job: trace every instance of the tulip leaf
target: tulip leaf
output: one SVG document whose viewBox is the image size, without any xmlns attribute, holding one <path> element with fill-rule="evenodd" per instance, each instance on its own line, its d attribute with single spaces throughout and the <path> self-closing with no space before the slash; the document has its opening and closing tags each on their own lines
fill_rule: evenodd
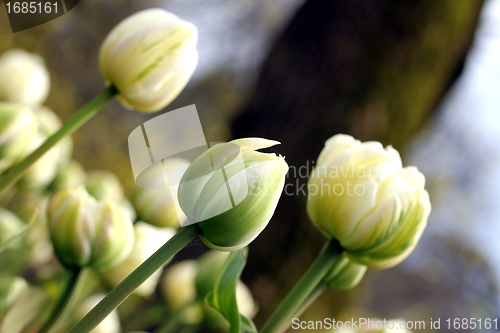
<svg viewBox="0 0 500 333">
<path fill-rule="evenodd" d="M 256 327 L 250 319 L 240 314 L 238 308 L 236 296 L 236 289 L 242 271 L 246 263 L 246 260 L 243 254 L 243 249 L 240 249 L 231 253 L 226 260 L 215 283 L 213 291 L 206 296 L 205 302 L 217 310 L 229 322 L 230 326 L 229 333 L 238 333 L 242 332 L 256 333 L 257 331 Z"/>
<path fill-rule="evenodd" d="M 252 333 L 257 333 L 258 331 L 255 325 L 252 320 L 245 316 L 241 314 L 240 313 L 240 318 L 241 330 L 245 332 Z"/>
<path fill-rule="evenodd" d="M 35 212 L 32 217 L 28 224 L 27 224 L 17 232 L 17 233 L 0 244 L 0 253 L 4 251 L 6 249 L 15 241 L 21 238 L 33 225 L 38 215 L 38 211 L 35 211 Z"/>
</svg>

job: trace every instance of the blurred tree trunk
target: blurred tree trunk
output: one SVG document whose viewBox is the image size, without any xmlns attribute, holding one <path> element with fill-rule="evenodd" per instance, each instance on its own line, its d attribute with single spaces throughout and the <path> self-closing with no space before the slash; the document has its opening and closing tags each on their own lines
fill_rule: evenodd
<svg viewBox="0 0 500 333">
<path fill-rule="evenodd" d="M 470 46 L 482 4 L 481 0 L 422 0 L 412 1 L 390 0 L 309 0 L 304 3 L 283 33 L 276 41 L 263 65 L 254 93 L 232 126 L 234 137 L 258 136 L 282 141 L 282 145 L 276 148 L 295 169 L 286 182 L 293 184 L 288 189 L 293 195 L 284 194 L 273 220 L 251 249 L 247 276 L 254 284 L 256 292 L 274 290 L 287 291 L 295 281 L 291 276 L 299 277 L 324 241 L 308 222 L 305 212 L 306 194 L 305 190 L 306 178 L 326 139 L 337 133 L 348 133 L 361 140 L 375 140 L 402 149 L 434 110 L 462 65 L 466 53 Z M 268 315 L 268 310 L 275 306 L 274 296 L 261 294 L 262 299 L 270 299 L 262 308 L 257 322 Z M 281 284 L 266 287 L 276 276 Z M 272 275 L 273 279 L 266 280 L 266 273 Z"/>
</svg>

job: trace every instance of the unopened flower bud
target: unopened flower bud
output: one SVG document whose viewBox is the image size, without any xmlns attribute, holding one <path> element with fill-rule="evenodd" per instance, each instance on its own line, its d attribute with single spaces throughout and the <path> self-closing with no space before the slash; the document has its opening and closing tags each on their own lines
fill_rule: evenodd
<svg viewBox="0 0 500 333">
<path fill-rule="evenodd" d="M 94 170 L 88 172 L 86 181 L 85 185 L 88 192 L 90 194 L 97 199 L 100 200 L 106 199 L 106 198 L 118 203 L 123 199 L 123 189 L 121 184 L 117 176 L 113 173 L 109 171 L 103 170 Z"/>
<path fill-rule="evenodd" d="M 28 191 L 42 191 L 52 182 L 56 175 L 59 164 L 59 161 L 61 157 L 61 151 L 59 145 L 51 149 L 42 156 L 28 168 L 17 184 L 20 189 Z M 38 132 L 29 144 L 29 152 L 36 150 L 47 138 L 46 136 Z"/>
<path fill-rule="evenodd" d="M 90 267 L 98 269 L 110 268 L 120 263 L 129 255 L 133 245 L 134 237 L 132 222 L 126 218 L 120 206 L 108 200 L 98 202 L 82 189 L 63 189 L 54 193 L 50 199 L 47 209 L 47 219 L 51 238 L 55 252 L 63 265 L 70 267 Z"/>
<path fill-rule="evenodd" d="M 132 204 L 137 214 L 138 219 L 159 227 L 169 227 L 178 228 L 180 225 L 179 218 L 175 206 L 174 199 L 170 190 L 166 188 L 164 189 L 156 189 L 142 188 L 138 186 L 134 188 L 130 197 Z"/>
<path fill-rule="evenodd" d="M 195 285 L 195 280 L 197 272 L 197 260 L 184 260 L 171 266 L 166 269 L 164 276 L 162 279 L 162 289 L 163 295 L 169 306 L 172 310 L 176 310 L 195 301 L 197 297 L 197 293 Z"/>
<path fill-rule="evenodd" d="M 38 55 L 32 54 L 20 49 L 14 49 L 4 52 L 0 57 L 0 94 L 0 100 L 23 104 L 29 106 L 37 106 L 43 104 L 48 94 L 50 87 L 50 79 L 49 74 L 44 64 L 44 60 Z"/>
<path fill-rule="evenodd" d="M 147 9 L 133 15 L 118 24 L 109 34 L 101 46 L 100 55 L 100 70 L 107 83 L 116 87 L 119 93 L 119 99 L 126 107 L 145 112 L 152 112 L 160 110 L 172 101 L 182 90 L 188 82 L 196 67 L 198 59 L 198 53 L 196 49 L 197 35 L 197 30 L 195 26 L 162 9 Z"/>
<path fill-rule="evenodd" d="M 313 223 L 326 237 L 337 239 L 350 259 L 358 263 L 369 267 L 382 269 L 391 267 L 401 262 L 412 252 L 424 230 L 431 207 L 428 194 L 424 187 L 426 178 L 414 167 L 403 167 L 399 153 L 391 147 L 384 148 L 379 142 L 370 142 L 362 143 L 347 135 L 336 135 L 327 141 L 319 157 L 308 183 L 309 195 L 307 205 L 308 214 Z"/>
<path fill-rule="evenodd" d="M 24 107 L 18 104 L 10 103 L 0 102 L 0 173 L 4 171 L 16 162 L 28 152 L 30 140 L 35 136 L 37 128 L 36 120 L 32 112 L 28 107 Z"/>
<path fill-rule="evenodd" d="M 351 289 L 358 285 L 362 279 L 368 267 L 359 264 L 350 260 L 344 253 L 335 263 L 333 266 L 323 279 L 324 282 L 328 284 L 329 288 L 336 290 L 346 290 Z"/>
<path fill-rule="evenodd" d="M 0 316 L 11 306 L 20 295 L 27 287 L 26 281 L 22 278 L 17 276 L 0 276 Z"/>
<path fill-rule="evenodd" d="M 118 285 L 122 281 L 170 239 L 175 234 L 175 230 L 171 228 L 158 228 L 143 222 L 138 222 L 134 224 L 135 238 L 134 245 L 130 254 L 123 262 L 112 268 L 103 272 L 103 277 L 114 286 Z M 162 271 L 157 271 L 135 290 L 135 294 L 146 297 L 149 296 L 154 292 Z"/>
<path fill-rule="evenodd" d="M 267 225 L 273 214 L 283 189 L 286 174 L 288 167 L 283 157 L 272 154 L 260 153 L 255 150 L 271 147 L 279 142 L 258 138 L 246 138 L 216 145 L 210 148 L 198 157 L 190 166 L 182 178 L 178 191 L 180 207 L 188 218 L 190 223 L 197 223 L 202 232 L 201 240 L 209 247 L 217 250 L 230 251 L 245 247 L 259 235 Z"/>
<path fill-rule="evenodd" d="M 43 190 L 52 182 L 56 175 L 58 169 L 60 165 L 67 162 L 70 157 L 72 149 L 72 142 L 70 137 L 66 137 L 57 144 L 42 156 L 31 166 L 27 170 L 17 184 L 22 190 L 38 191 Z M 57 115 L 49 109 L 41 106 L 34 111 L 38 126 L 38 131 L 29 143 L 29 150 L 27 154 L 32 152 L 45 142 L 47 138 L 56 132 L 61 126 L 61 122 Z"/>
<path fill-rule="evenodd" d="M 85 186 L 86 175 L 85 171 L 82 165 L 78 161 L 74 160 L 69 160 L 69 161 L 59 166 L 55 177 L 51 185 L 51 189 L 58 189 Z"/>
</svg>

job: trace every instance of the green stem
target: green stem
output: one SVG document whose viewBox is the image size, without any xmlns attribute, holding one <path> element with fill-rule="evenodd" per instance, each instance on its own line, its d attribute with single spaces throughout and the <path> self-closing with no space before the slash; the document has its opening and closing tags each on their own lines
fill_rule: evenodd
<svg viewBox="0 0 500 333">
<path fill-rule="evenodd" d="M 296 313 L 290 315 L 289 317 L 290 323 L 293 318 L 298 317 L 309 308 L 312 303 L 322 294 L 327 287 L 326 283 L 321 283 L 317 285 L 302 304 L 301 304 Z"/>
<path fill-rule="evenodd" d="M 104 105 L 118 93 L 117 89 L 113 86 L 109 86 L 107 89 L 83 107 L 75 114 L 55 133 L 51 136 L 38 148 L 19 163 L 7 171 L 0 179 L 0 193 L 3 193 L 6 189 L 14 184 L 23 174 L 27 169 L 43 155 L 61 140 L 70 135 L 78 129 L 94 116 Z"/>
<path fill-rule="evenodd" d="M 291 315 L 297 314 L 299 310 L 303 310 L 303 305 L 307 302 L 308 298 L 315 289 L 320 283 L 339 255 L 341 255 L 342 250 L 337 241 L 331 239 L 323 249 L 320 254 L 300 280 L 289 293 L 275 311 L 265 324 L 260 333 L 272 333 L 283 332 L 291 323 L 289 319 Z"/>
<path fill-rule="evenodd" d="M 202 233 L 196 223 L 182 228 L 164 245 L 135 270 L 116 287 L 81 320 L 67 332 L 70 333 L 86 333 L 90 332 L 129 296 L 136 289 L 154 273 L 159 269 L 172 257 L 193 239 Z"/>
<path fill-rule="evenodd" d="M 48 333 L 52 332 L 57 328 L 57 324 L 59 320 L 63 317 L 63 314 L 70 304 L 73 298 L 76 293 L 79 277 L 81 276 L 82 270 L 81 268 L 71 268 L 66 270 L 67 272 L 66 282 L 65 286 L 58 299 L 47 321 L 44 325 L 40 330 L 39 333 Z"/>
</svg>

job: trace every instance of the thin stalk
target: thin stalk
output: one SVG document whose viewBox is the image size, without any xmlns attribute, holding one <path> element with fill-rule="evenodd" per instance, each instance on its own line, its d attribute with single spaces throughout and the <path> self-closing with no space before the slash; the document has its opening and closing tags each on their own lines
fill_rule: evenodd
<svg viewBox="0 0 500 333">
<path fill-rule="evenodd" d="M 68 268 L 66 276 L 66 283 L 64 288 L 59 296 L 55 305 L 46 323 L 42 327 L 38 333 L 48 333 L 52 332 L 57 328 L 59 320 L 62 318 L 65 311 L 71 304 L 74 297 L 77 293 L 76 293 L 79 277 L 81 276 L 82 270 L 81 268 Z"/>
<path fill-rule="evenodd" d="M 154 273 L 164 265 L 172 257 L 193 239 L 202 233 L 196 223 L 182 228 L 164 245 L 156 252 L 135 270 L 116 287 L 83 318 L 74 326 L 67 333 L 86 333 L 90 332 L 129 296 L 145 281 Z"/>
<path fill-rule="evenodd" d="M 308 298 L 319 284 L 333 264 L 343 251 L 336 240 L 330 240 L 316 259 L 307 271 L 285 298 L 265 324 L 260 333 L 273 333 L 284 332 L 291 323 L 289 318 L 300 311 L 305 303 L 307 302 Z"/>
<path fill-rule="evenodd" d="M 58 131 L 51 136 L 39 147 L 25 158 L 19 163 L 7 171 L 0 179 L 0 194 L 15 183 L 24 173 L 27 169 L 56 144 L 64 138 L 72 134 L 100 111 L 102 107 L 118 93 L 117 89 L 113 86 L 109 86 L 108 88 L 74 114 Z"/>
</svg>

